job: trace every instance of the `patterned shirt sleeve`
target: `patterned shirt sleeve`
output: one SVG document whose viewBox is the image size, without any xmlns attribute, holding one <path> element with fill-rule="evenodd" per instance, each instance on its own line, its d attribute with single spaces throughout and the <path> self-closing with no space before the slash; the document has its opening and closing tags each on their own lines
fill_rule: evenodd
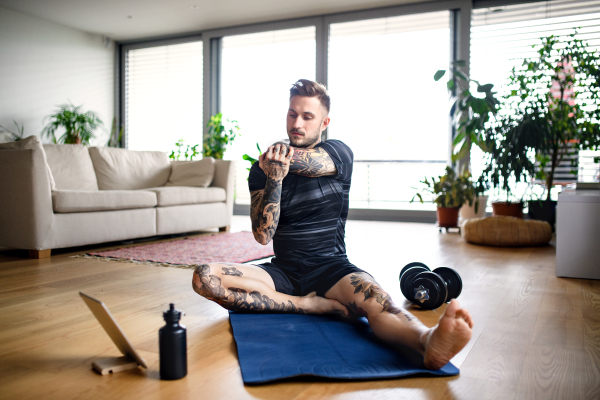
<svg viewBox="0 0 600 400">
<path fill-rule="evenodd" d="M 329 177 L 341 181 L 349 181 L 351 180 L 353 165 L 353 152 L 346 144 L 339 140 L 327 140 L 320 143 L 315 147 L 320 147 L 327 151 L 336 166 L 337 174 Z"/>
<path fill-rule="evenodd" d="M 252 192 L 264 189 L 266 185 L 267 177 L 263 170 L 259 167 L 259 163 L 257 160 L 252 166 L 250 170 L 248 181 L 249 191 Z"/>
</svg>

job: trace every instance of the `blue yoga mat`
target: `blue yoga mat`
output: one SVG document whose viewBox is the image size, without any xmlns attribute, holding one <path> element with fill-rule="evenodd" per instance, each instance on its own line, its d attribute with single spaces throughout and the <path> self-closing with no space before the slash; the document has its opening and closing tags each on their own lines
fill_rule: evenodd
<svg viewBox="0 0 600 400">
<path fill-rule="evenodd" d="M 230 312 L 230 320 L 237 346 L 238 356 L 244 382 L 248 384 L 257 384 L 304 375 L 338 379 L 357 380 L 395 378 L 418 374 L 426 374 L 436 376 L 450 376 L 459 374 L 458 368 L 449 363 L 440 370 L 434 371 L 426 369 L 423 365 L 423 358 L 419 353 L 408 349 L 402 354 L 384 345 L 376 339 L 365 318 L 349 321 L 329 316 L 284 314 L 249 314 Z"/>
</svg>

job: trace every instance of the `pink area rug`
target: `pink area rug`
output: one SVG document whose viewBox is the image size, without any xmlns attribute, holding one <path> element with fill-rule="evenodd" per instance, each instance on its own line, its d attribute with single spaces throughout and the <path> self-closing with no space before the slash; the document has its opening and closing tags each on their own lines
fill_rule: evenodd
<svg viewBox="0 0 600 400">
<path fill-rule="evenodd" d="M 265 246 L 256 242 L 251 232 L 239 232 L 237 233 L 228 233 L 182 239 L 159 243 L 121 248 L 113 250 L 87 253 L 82 257 L 157 265 L 180 267 L 184 268 L 188 267 L 193 268 L 195 265 L 216 262 L 241 263 L 273 256 L 272 242 Z"/>
</svg>

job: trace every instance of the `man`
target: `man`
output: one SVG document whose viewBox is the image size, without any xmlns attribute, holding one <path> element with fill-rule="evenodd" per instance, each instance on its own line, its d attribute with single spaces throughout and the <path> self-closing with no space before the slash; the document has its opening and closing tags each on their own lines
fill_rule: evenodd
<svg viewBox="0 0 600 400">
<path fill-rule="evenodd" d="M 319 314 L 363 315 L 367 318 L 376 336 L 392 345 L 408 346 L 423 353 L 426 368 L 440 369 L 467 344 L 471 337 L 473 322 L 468 312 L 461 308 L 457 300 L 452 300 L 435 328 L 427 328 L 410 313 L 394 304 L 390 297 L 370 275 L 349 262 L 345 252 L 344 234 L 353 161 L 353 153 L 343 142 L 336 140 L 321 141 L 321 134 L 329 124 L 330 99 L 324 86 L 308 80 L 298 80 L 290 90 L 290 102 L 287 117 L 287 131 L 290 145 L 280 142 L 270 147 L 251 168 L 249 180 L 252 228 L 256 240 L 264 245 L 273 240 L 275 256 L 269 263 L 254 265 L 214 263 L 198 266 L 193 274 L 193 287 L 196 292 L 230 310 Z"/>
</svg>

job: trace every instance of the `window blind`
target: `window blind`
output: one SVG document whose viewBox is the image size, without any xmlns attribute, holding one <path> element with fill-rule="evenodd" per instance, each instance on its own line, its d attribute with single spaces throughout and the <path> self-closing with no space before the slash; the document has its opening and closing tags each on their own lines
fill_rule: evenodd
<svg viewBox="0 0 600 400">
<path fill-rule="evenodd" d="M 168 151 L 175 150 L 175 143 L 180 139 L 184 139 L 184 145 L 202 144 L 203 122 L 202 96 L 203 92 L 203 64 L 202 41 L 129 50 L 126 55 L 125 74 L 126 147 L 135 150 L 153 150 Z"/>
<path fill-rule="evenodd" d="M 564 38 L 578 28 L 578 38 L 587 42 L 591 50 L 596 51 L 600 50 L 600 0 L 556 0 L 521 4 L 509 6 L 474 9 L 472 13 L 471 46 L 471 74 L 475 79 L 484 80 L 495 83 L 497 87 L 506 82 L 513 66 L 520 65 L 524 58 L 532 58 L 536 56 L 536 51 L 532 46 L 540 43 L 540 38 L 552 35 Z"/>
<path fill-rule="evenodd" d="M 587 42 L 590 51 L 600 52 L 600 2 L 596 0 L 552 0 L 505 6 L 479 8 L 476 1 L 472 14 L 470 76 L 484 83 L 493 83 L 501 96 L 507 89 L 506 85 L 512 66 L 520 66 L 524 58 L 536 58 L 537 52 L 532 46 L 541 43 L 540 38 L 552 35 L 563 38 L 573 33 L 574 28 L 578 28 L 578 38 Z M 578 152 L 572 152 L 559 166 L 556 176 L 556 182 L 565 184 L 579 180 L 590 180 L 597 174 L 598 164 L 589 161 L 595 155 L 585 152 L 585 162 L 575 162 L 572 166 L 572 160 L 579 157 Z M 475 173 L 482 168 L 482 154 L 476 150 L 471 158 Z"/>
</svg>

